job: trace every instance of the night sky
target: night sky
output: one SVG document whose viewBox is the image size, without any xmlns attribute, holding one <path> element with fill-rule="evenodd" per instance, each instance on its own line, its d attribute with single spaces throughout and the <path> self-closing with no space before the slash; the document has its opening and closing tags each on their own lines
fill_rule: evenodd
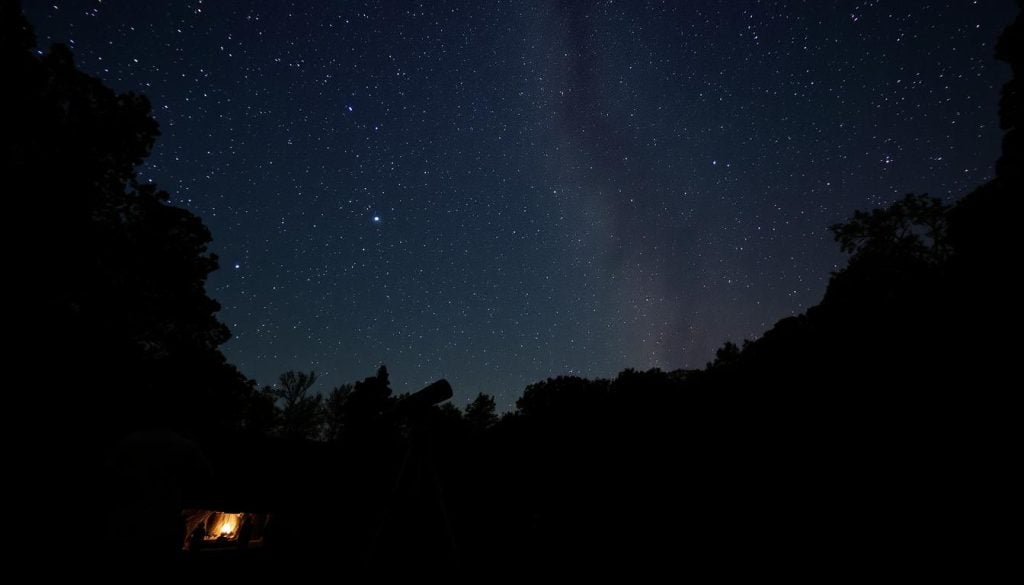
<svg viewBox="0 0 1024 585">
<path fill-rule="evenodd" d="M 910 192 L 956 198 L 990 177 L 999 148 L 997 94 L 1010 69 L 992 58 L 994 42 L 1017 10 L 1010 0 L 902 1 L 690 1 L 548 2 L 108 1 L 45 2 L 26 0 L 23 5 L 43 48 L 56 41 L 71 45 L 80 67 L 119 91 L 135 90 L 149 96 L 163 133 L 143 172 L 210 227 L 221 266 L 207 284 L 234 336 L 223 351 L 245 374 L 266 385 L 287 369 L 317 370 L 320 391 L 373 374 L 379 363 L 387 363 L 395 391 L 412 391 L 442 376 L 451 380 L 459 406 L 480 391 L 495 394 L 500 408 L 509 408 L 528 383 L 559 374 L 609 376 L 626 367 L 702 367 L 724 341 L 757 337 L 778 320 L 819 302 L 831 272 L 845 263 L 826 226 Z"/>
</svg>

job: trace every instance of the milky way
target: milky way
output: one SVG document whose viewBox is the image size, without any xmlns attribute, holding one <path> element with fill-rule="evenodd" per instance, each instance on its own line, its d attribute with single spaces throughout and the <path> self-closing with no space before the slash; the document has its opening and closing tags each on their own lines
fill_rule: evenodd
<svg viewBox="0 0 1024 585">
<path fill-rule="evenodd" d="M 211 229 L 221 266 L 208 285 L 235 337 L 224 348 L 228 358 L 260 383 L 271 383 L 283 370 L 317 370 L 321 389 L 367 376 L 385 362 L 397 391 L 413 390 L 438 377 L 450 378 L 460 405 L 479 391 L 493 393 L 506 409 L 530 382 L 560 374 L 608 376 L 625 367 L 701 367 L 723 341 L 756 337 L 776 321 L 820 301 L 830 274 L 844 262 L 826 228 L 857 210 L 885 204 L 910 191 L 955 198 L 990 177 L 1001 139 L 996 117 L 998 90 L 1010 71 L 991 57 L 995 39 L 1014 14 L 1013 2 L 763 2 L 753 1 L 643 2 L 137 2 L 25 2 L 42 46 L 59 41 L 71 45 L 80 66 L 118 90 L 147 94 L 163 133 L 141 176 L 172 192 L 172 203 L 196 212 Z"/>
</svg>

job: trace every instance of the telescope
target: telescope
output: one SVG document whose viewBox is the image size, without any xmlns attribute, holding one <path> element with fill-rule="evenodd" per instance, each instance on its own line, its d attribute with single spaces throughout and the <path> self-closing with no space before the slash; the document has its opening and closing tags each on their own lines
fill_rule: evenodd
<svg viewBox="0 0 1024 585">
<path fill-rule="evenodd" d="M 395 413 L 406 416 L 413 416 L 425 413 L 432 406 L 449 399 L 453 396 L 453 392 L 449 382 L 445 379 L 440 379 L 418 391 L 413 393 L 399 401 L 395 408 Z"/>
<path fill-rule="evenodd" d="M 449 399 L 454 395 L 448 380 L 441 379 L 398 401 L 392 412 L 411 423 L 407 450 L 397 474 L 390 498 L 383 501 L 384 509 L 380 522 L 370 539 L 366 558 L 367 566 L 377 567 L 383 561 L 378 556 L 383 534 L 407 535 L 411 529 L 422 530 L 421 524 L 427 519 L 422 510 L 438 512 L 438 527 L 446 538 L 427 538 L 425 543 L 434 546 L 440 546 L 449 562 L 458 565 L 458 550 L 448 511 L 440 478 L 432 460 L 431 422 L 430 409 L 435 405 Z M 418 545 L 415 550 L 425 560 L 435 554 L 426 552 L 428 548 Z M 437 506 L 424 506 L 422 498 L 433 499 Z"/>
</svg>

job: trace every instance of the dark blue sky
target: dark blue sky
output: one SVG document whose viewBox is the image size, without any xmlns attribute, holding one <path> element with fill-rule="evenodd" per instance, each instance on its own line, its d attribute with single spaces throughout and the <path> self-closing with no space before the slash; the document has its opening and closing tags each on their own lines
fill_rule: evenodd
<svg viewBox="0 0 1024 585">
<path fill-rule="evenodd" d="M 1017 10 L 1010 0 L 891 1 L 498 2 L 156 1 L 24 2 L 43 47 L 56 40 L 70 44 L 81 67 L 120 91 L 136 90 L 150 97 L 163 134 L 143 172 L 208 224 L 222 265 L 208 285 L 235 337 L 223 348 L 229 359 L 262 384 L 288 369 L 317 370 L 320 390 L 370 375 L 383 361 L 397 391 L 414 390 L 441 376 L 450 379 L 459 405 L 480 391 L 492 393 L 506 409 L 530 382 L 560 374 L 609 376 L 626 367 L 700 367 L 725 340 L 750 338 L 820 300 L 831 271 L 844 263 L 826 228 L 858 209 L 883 205 L 910 191 L 954 198 L 989 178 L 998 149 L 997 98 L 1010 70 L 992 59 L 994 41 Z"/>
</svg>

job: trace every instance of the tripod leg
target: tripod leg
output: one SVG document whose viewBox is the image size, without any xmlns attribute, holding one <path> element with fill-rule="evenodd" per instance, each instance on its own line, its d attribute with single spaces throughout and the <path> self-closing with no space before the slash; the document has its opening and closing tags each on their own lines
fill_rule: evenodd
<svg viewBox="0 0 1024 585">
<path fill-rule="evenodd" d="M 439 509 L 449 542 L 450 549 L 453 563 L 456 569 L 460 568 L 461 562 L 459 551 L 445 500 L 441 481 L 436 469 L 430 461 L 430 472 L 433 482 Z"/>
<path fill-rule="evenodd" d="M 406 452 L 396 477 L 395 484 L 391 492 L 391 496 L 390 501 L 386 502 L 382 511 L 380 521 L 370 538 L 365 556 L 364 561 L 368 569 L 377 550 L 379 542 L 384 531 L 392 516 L 394 503 L 398 501 L 399 493 L 406 475 L 408 466 L 413 455 L 413 447 L 411 443 Z"/>
</svg>

